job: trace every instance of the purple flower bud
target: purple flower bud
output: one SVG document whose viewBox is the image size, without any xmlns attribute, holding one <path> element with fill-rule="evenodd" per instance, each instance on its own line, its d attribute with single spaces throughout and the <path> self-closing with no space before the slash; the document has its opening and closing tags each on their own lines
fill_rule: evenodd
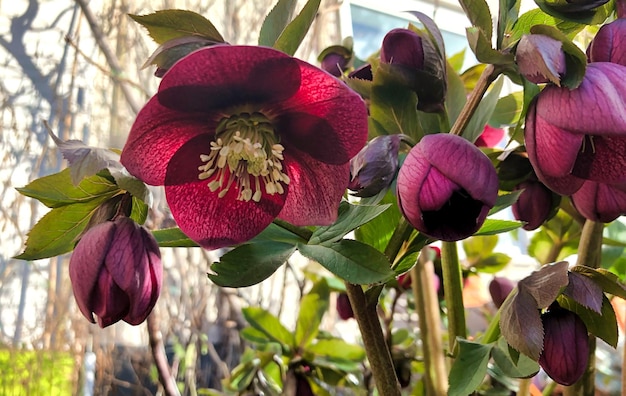
<svg viewBox="0 0 626 396">
<path fill-rule="evenodd" d="M 503 303 L 508 296 L 515 287 L 514 283 L 510 280 L 506 278 L 502 277 L 494 277 L 491 281 L 488 288 L 493 302 L 496 307 L 500 308 Z"/>
<path fill-rule="evenodd" d="M 535 97 L 529 108 L 526 118 L 525 141 L 529 159 L 539 180 L 552 190 L 562 195 L 570 195 L 576 192 L 586 180 L 613 184 L 626 183 L 626 117 L 623 110 L 626 105 L 626 66 L 605 62 L 596 62 L 588 64 L 583 81 L 577 89 L 571 89 L 549 85 Z"/>
<path fill-rule="evenodd" d="M 587 49 L 587 55 L 590 62 L 608 62 L 617 63 L 626 66 L 626 18 L 620 18 L 612 22 L 601 27 Z"/>
<path fill-rule="evenodd" d="M 535 180 L 528 180 L 516 186 L 516 190 L 524 190 L 520 195 L 518 199 L 512 206 L 512 211 L 515 219 L 525 222 L 523 228 L 526 230 L 534 230 L 541 226 L 554 213 L 554 209 L 559 200 L 557 195 L 555 194 L 542 183 Z"/>
<path fill-rule="evenodd" d="M 347 58 L 343 55 L 339 53 L 331 52 L 326 55 L 321 61 L 320 65 L 322 69 L 337 77 L 340 77 L 346 69 L 349 62 L 349 58 Z"/>
<path fill-rule="evenodd" d="M 428 35 L 422 35 L 410 29 L 398 28 L 392 30 L 384 37 L 380 53 L 380 59 L 382 63 L 390 65 L 391 69 L 403 82 L 417 94 L 418 100 L 417 109 L 427 112 L 438 112 L 444 110 L 444 103 L 447 87 L 445 61 L 434 43 L 430 39 Z"/>
<path fill-rule="evenodd" d="M 496 172 L 489 158 L 470 142 L 459 136 L 442 133 L 425 136 L 409 153 L 399 172 L 397 180 L 397 191 L 399 207 L 406 218 L 415 228 L 426 235 L 446 241 L 455 241 L 463 239 L 475 233 L 482 225 L 490 209 L 494 206 L 498 191 L 498 180 Z"/>
<path fill-rule="evenodd" d="M 347 294 L 345 293 L 341 293 L 337 295 L 336 306 L 339 317 L 343 320 L 347 320 L 354 317 L 353 310 Z"/>
<path fill-rule="evenodd" d="M 348 189 L 355 191 L 354 196 L 363 197 L 369 197 L 374 196 L 389 186 L 395 177 L 398 167 L 398 152 L 401 135 L 394 134 L 379 136 L 373 139 L 365 146 L 361 150 L 350 162 L 351 179 Z"/>
<path fill-rule="evenodd" d="M 531 34 L 527 35 L 523 35 L 519 42 L 516 52 L 516 61 L 521 74 L 530 81 L 536 84 L 546 83 L 551 82 L 560 85 L 561 76 L 565 73 L 566 69 L 565 53 L 562 49 L 562 43 L 559 41 L 548 36 L 539 34 Z"/>
<path fill-rule="evenodd" d="M 90 322 L 95 323 L 93 313 L 97 316 L 98 323 L 102 328 L 122 320 L 135 326 L 143 322 L 152 310 L 159 296 L 162 282 L 162 269 L 158 244 L 151 234 L 127 217 L 120 217 L 113 221 L 107 221 L 88 230 L 77 244 L 70 260 L 69 273 L 76 301 L 81 312 Z"/>
<path fill-rule="evenodd" d="M 546 313 L 542 314 L 541 318 L 544 330 L 543 350 L 539 359 L 539 363 L 544 370 L 555 382 L 567 386 L 571 385 L 581 378 L 587 368 L 589 356 L 589 336 L 584 322 L 574 313 L 560 307 L 555 302 Z"/>
<path fill-rule="evenodd" d="M 612 221 L 623 215 L 626 215 L 626 184 L 617 184 L 613 185 L 609 184 L 590 181 L 585 181 L 581 188 L 575 193 L 571 197 L 573 204 L 580 214 L 590 220 L 607 223 Z"/>
</svg>

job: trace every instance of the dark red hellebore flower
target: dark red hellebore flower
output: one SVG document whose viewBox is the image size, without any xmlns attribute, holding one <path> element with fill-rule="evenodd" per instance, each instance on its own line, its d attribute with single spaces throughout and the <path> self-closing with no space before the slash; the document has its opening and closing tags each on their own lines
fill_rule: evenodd
<svg viewBox="0 0 626 396">
<path fill-rule="evenodd" d="M 78 307 L 84 316 L 94 324 L 93 313 L 97 316 L 98 323 L 102 328 L 122 320 L 133 325 L 141 324 L 151 312 L 159 296 L 162 282 L 162 269 L 158 244 L 152 235 L 145 229 L 127 217 L 120 217 L 113 221 L 107 221 L 88 230 L 78 243 L 70 259 L 69 272 L 73 290 Z"/>
<path fill-rule="evenodd" d="M 441 133 L 425 136 L 409 153 L 398 173 L 397 182 L 397 191 L 399 207 L 406 218 L 415 228 L 426 235 L 446 241 L 457 241 L 470 236 L 481 227 L 490 209 L 494 206 L 498 191 L 498 180 L 496 172 L 489 158 L 470 142 L 459 136 Z"/>
<path fill-rule="evenodd" d="M 587 50 L 587 55 L 590 62 L 608 62 L 620 64 L 626 67 L 626 18 L 618 18 L 618 19 L 601 27 L 590 44 Z"/>
<path fill-rule="evenodd" d="M 546 313 L 542 314 L 542 322 L 544 330 L 544 347 L 539 359 L 539 364 L 554 381 L 562 385 L 570 386 L 581 378 L 587 367 L 589 355 L 589 338 L 586 326 L 579 316 L 572 312 L 562 308 L 555 303 L 549 309 Z"/>
<path fill-rule="evenodd" d="M 349 181 L 349 161 L 365 144 L 367 137 L 367 112 L 363 100 L 342 82 L 318 68 L 273 49 L 262 47 L 219 45 L 198 50 L 177 62 L 162 79 L 158 92 L 138 114 L 120 158 L 130 173 L 149 184 L 165 186 L 166 197 L 174 218 L 183 232 L 203 247 L 214 249 L 247 241 L 259 233 L 277 217 L 296 225 L 329 225 L 336 219 L 338 206 Z"/>
<path fill-rule="evenodd" d="M 605 62 L 596 62 L 588 65 L 583 81 L 579 87 L 571 90 L 567 88 L 550 85 L 537 95 L 531 105 L 526 117 L 525 142 L 530 161 L 539 179 L 552 190 L 562 195 L 570 195 L 580 189 L 585 180 L 614 184 L 626 182 L 626 91 L 626 66 Z"/>
</svg>

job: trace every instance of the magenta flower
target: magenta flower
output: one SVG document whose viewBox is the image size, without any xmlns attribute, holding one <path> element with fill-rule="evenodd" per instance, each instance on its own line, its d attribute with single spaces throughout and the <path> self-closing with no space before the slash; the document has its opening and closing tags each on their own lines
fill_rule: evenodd
<svg viewBox="0 0 626 396">
<path fill-rule="evenodd" d="M 240 243 L 254 237 L 277 217 L 296 225 L 329 225 L 336 219 L 338 206 L 349 181 L 349 161 L 365 144 L 367 136 L 367 112 L 363 100 L 342 82 L 316 67 L 270 48 L 242 46 L 214 46 L 196 51 L 176 63 L 163 77 L 159 90 L 138 115 L 121 156 L 121 161 L 132 174 L 149 184 L 165 186 L 166 197 L 172 213 L 182 231 L 204 248 L 213 249 Z"/>
<path fill-rule="evenodd" d="M 612 22 L 601 27 L 587 49 L 587 55 L 590 62 L 608 62 L 617 63 L 626 66 L 626 18 L 620 18 Z"/>
<path fill-rule="evenodd" d="M 482 225 L 490 209 L 494 206 L 498 191 L 498 180 L 496 172 L 489 158 L 470 142 L 459 136 L 444 134 L 427 135 L 410 151 L 399 172 L 397 179 L 397 191 L 399 207 L 406 218 L 417 230 L 432 237 L 447 241 L 454 241 L 466 238 L 476 232 Z"/>
<path fill-rule="evenodd" d="M 162 282 L 162 269 L 158 244 L 150 233 L 127 217 L 120 217 L 113 221 L 107 221 L 88 230 L 78 243 L 70 259 L 69 272 L 75 298 L 80 311 L 89 320 L 94 323 L 93 313 L 97 316 L 98 323 L 102 328 L 122 320 L 133 325 L 141 324 L 151 312 L 159 296 Z"/>
<path fill-rule="evenodd" d="M 612 184 L 626 182 L 626 101 L 626 66 L 605 62 L 589 63 L 583 82 L 574 90 L 550 85 L 537 95 L 530 107 L 526 118 L 525 141 L 530 161 L 540 181 L 559 194 L 570 195 L 577 191 L 586 180 Z"/>
<path fill-rule="evenodd" d="M 571 196 L 572 202 L 575 207 L 581 215 L 590 220 L 608 223 L 623 215 L 626 215 L 626 184 L 614 185 L 589 181 L 585 181 L 579 190 Z"/>
</svg>

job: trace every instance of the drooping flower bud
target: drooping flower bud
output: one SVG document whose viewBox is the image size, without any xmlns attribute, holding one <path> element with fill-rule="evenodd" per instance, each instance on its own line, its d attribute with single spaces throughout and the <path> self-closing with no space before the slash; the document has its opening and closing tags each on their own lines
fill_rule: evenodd
<svg viewBox="0 0 626 396">
<path fill-rule="evenodd" d="M 589 220 L 606 223 L 611 222 L 621 216 L 626 214 L 626 184 L 614 184 L 601 183 L 590 181 L 585 181 L 581 188 L 571 196 L 572 202 L 579 213 Z"/>
<path fill-rule="evenodd" d="M 606 62 L 617 63 L 626 66 L 626 18 L 620 18 L 610 23 L 602 26 L 597 33 L 587 49 L 587 54 L 589 62 Z"/>
<path fill-rule="evenodd" d="M 501 277 L 494 277 L 489 284 L 488 288 L 493 302 L 496 307 L 500 308 L 505 300 L 514 288 L 515 286 L 513 282 L 507 278 Z"/>
<path fill-rule="evenodd" d="M 518 199 L 512 206 L 512 211 L 515 219 L 525 222 L 523 228 L 528 231 L 537 229 L 555 213 L 555 209 L 560 200 L 559 196 L 546 187 L 543 183 L 533 179 L 530 179 L 517 185 L 515 190 L 523 190 Z"/>
<path fill-rule="evenodd" d="M 417 109 L 427 112 L 438 112 L 443 110 L 445 97 L 447 89 L 445 59 L 443 59 L 441 50 L 431 40 L 429 34 L 422 34 L 409 29 L 397 28 L 387 33 L 383 40 L 380 53 L 381 62 L 390 65 L 392 72 L 403 81 L 403 83 L 415 92 L 418 98 Z"/>
<path fill-rule="evenodd" d="M 354 317 L 353 309 L 350 303 L 348 295 L 345 293 L 341 293 L 337 295 L 336 306 L 339 317 L 343 320 L 347 320 Z"/>
<path fill-rule="evenodd" d="M 354 191 L 353 195 L 359 197 L 369 197 L 374 196 L 389 186 L 395 177 L 398 167 L 398 154 L 401 135 L 394 134 L 379 136 L 371 140 L 350 162 L 351 179 L 348 189 Z"/>
<path fill-rule="evenodd" d="M 539 34 L 528 34 L 522 36 L 517 46 L 516 55 L 516 62 L 522 75 L 531 82 L 538 84 L 551 82 L 557 85 L 560 85 L 561 76 L 565 73 L 566 69 L 565 53 L 562 49 L 562 43 L 559 41 L 548 36 Z"/>
<path fill-rule="evenodd" d="M 539 363 L 544 370 L 555 382 L 567 386 L 571 385 L 581 378 L 587 367 L 589 356 L 589 338 L 586 326 L 579 316 L 572 312 L 562 308 L 555 302 L 550 307 L 548 311 L 541 316 L 544 332 L 543 350 L 539 359 Z"/>
<path fill-rule="evenodd" d="M 162 282 L 162 269 L 158 244 L 150 233 L 127 217 L 119 217 L 115 220 L 102 223 L 88 230 L 77 244 L 70 260 L 69 273 L 77 305 L 84 316 L 93 323 L 95 313 L 99 326 L 105 327 L 122 320 L 133 325 L 141 324 L 150 313 L 159 296 Z"/>
<path fill-rule="evenodd" d="M 415 228 L 426 235 L 446 241 L 455 241 L 463 239 L 475 233 L 482 225 L 490 209 L 494 206 L 498 191 L 498 180 L 496 172 L 489 158 L 470 142 L 459 136 L 442 133 L 425 136 L 409 153 L 399 172 L 397 180 L 397 191 L 399 207 L 406 218 Z"/>
</svg>

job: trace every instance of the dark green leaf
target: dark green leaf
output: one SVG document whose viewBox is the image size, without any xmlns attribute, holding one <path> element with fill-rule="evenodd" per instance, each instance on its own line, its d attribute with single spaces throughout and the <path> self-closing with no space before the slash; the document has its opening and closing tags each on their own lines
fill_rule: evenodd
<svg viewBox="0 0 626 396">
<path fill-rule="evenodd" d="M 490 42 L 492 38 L 492 23 L 493 23 L 489 7 L 485 0 L 460 0 L 459 2 L 471 22 L 472 26 L 479 28 Z"/>
<path fill-rule="evenodd" d="M 308 243 L 311 244 L 325 244 L 335 242 L 341 239 L 347 234 L 362 225 L 367 223 L 382 213 L 391 206 L 391 204 L 370 206 L 371 205 L 352 205 L 345 201 L 341 203 L 337 220 L 332 225 L 321 227 L 315 230 Z"/>
<path fill-rule="evenodd" d="M 198 247 L 198 245 L 188 237 L 177 227 L 172 227 L 174 228 L 169 228 L 151 231 L 160 247 Z"/>
<path fill-rule="evenodd" d="M 280 343 L 284 349 L 290 349 L 294 344 L 294 338 L 290 331 L 284 327 L 280 321 L 275 316 L 263 309 L 258 307 L 248 307 L 242 309 L 242 313 L 247 322 L 254 328 L 261 332 L 270 340 Z"/>
<path fill-rule="evenodd" d="M 533 9 L 520 16 L 518 20 L 508 32 L 503 42 L 503 47 L 505 48 L 514 44 L 525 34 L 529 34 L 532 27 L 536 25 L 547 25 L 556 27 L 567 36 L 571 38 L 577 33 L 584 28 L 584 25 L 576 23 L 564 21 L 553 17 L 545 13 L 539 9 Z"/>
<path fill-rule="evenodd" d="M 144 202 L 137 198 L 133 196 L 132 199 L 132 204 L 130 216 L 133 220 L 139 224 L 144 224 L 147 218 L 148 212 L 148 206 Z"/>
<path fill-rule="evenodd" d="M 82 203 L 77 203 L 54 208 L 35 224 L 28 234 L 28 238 L 24 252 L 14 258 L 26 260 L 33 260 L 57 256 L 72 251 L 77 240 L 85 228 L 94 213 L 104 200 L 101 198 Z"/>
<path fill-rule="evenodd" d="M 515 57 L 510 53 L 506 53 L 498 51 L 492 48 L 490 41 L 479 28 L 474 27 L 466 28 L 466 35 L 468 39 L 468 43 L 470 47 L 479 61 L 487 64 L 504 65 L 513 63 Z"/>
<path fill-rule="evenodd" d="M 304 296 L 300 302 L 300 309 L 296 323 L 295 338 L 295 345 L 300 349 L 306 349 L 309 344 L 315 339 L 319 331 L 319 327 L 323 317 L 329 306 L 329 302 L 330 290 L 325 280 L 322 279 L 315 284 L 310 292 Z"/>
<path fill-rule="evenodd" d="M 214 262 L 211 266 L 211 270 L 215 273 L 207 276 L 216 284 L 223 287 L 247 287 L 261 282 L 273 274 L 292 255 L 295 250 L 294 245 L 289 243 L 270 241 L 247 243 L 239 246 L 225 254 L 221 257 L 219 262 Z"/>
<path fill-rule="evenodd" d="M 275 44 L 278 38 L 290 21 L 296 8 L 297 2 L 296 0 L 279 0 L 277 3 L 266 17 L 261 27 L 259 35 L 259 45 L 271 47 Z"/>
<path fill-rule="evenodd" d="M 293 55 L 296 51 L 304 38 L 315 18 L 320 5 L 321 0 L 308 0 L 300 13 L 294 18 L 292 22 L 287 25 L 274 44 L 274 48 L 284 52 L 289 55 Z"/>
<path fill-rule="evenodd" d="M 512 205 L 517 201 L 523 190 L 517 190 L 510 193 L 506 193 L 498 196 L 496 203 L 493 208 L 489 211 L 489 215 L 494 214 Z"/>
<path fill-rule="evenodd" d="M 448 396 L 467 396 L 477 389 L 484 379 L 487 372 L 487 368 L 493 344 L 483 344 L 471 342 L 463 339 L 457 338 L 457 342 L 459 346 L 459 352 L 452 366 L 449 376 L 449 385 Z"/>
<path fill-rule="evenodd" d="M 331 339 L 327 339 L 319 340 L 313 344 L 307 347 L 307 351 L 312 353 L 318 356 L 322 356 L 328 359 L 345 359 L 357 362 L 361 362 L 365 357 L 365 351 L 360 345 L 350 344 L 339 338 L 335 338 Z"/>
<path fill-rule="evenodd" d="M 474 234 L 475 236 L 484 235 L 493 235 L 514 230 L 521 227 L 524 223 L 517 221 L 503 220 L 491 219 L 487 218 L 482 227 Z"/>
<path fill-rule="evenodd" d="M 77 186 L 72 183 L 69 167 L 60 172 L 34 180 L 24 187 L 16 189 L 22 194 L 38 200 L 48 207 L 54 208 L 75 203 L 82 203 L 94 200 L 103 201 L 111 197 L 119 192 L 119 188 L 111 181 L 104 177 L 96 175 L 92 176 L 81 181 Z"/>
<path fill-rule="evenodd" d="M 493 113 L 488 123 L 490 125 L 495 127 L 512 126 L 516 124 L 519 120 L 522 112 L 523 104 L 523 91 L 517 91 L 503 97 L 499 98 Z"/>
<path fill-rule="evenodd" d="M 383 252 L 389 241 L 402 215 L 401 214 L 397 204 L 397 200 L 393 192 L 388 191 L 385 196 L 381 201 L 381 204 L 389 204 L 390 207 L 372 220 L 356 229 L 355 234 L 356 239 L 369 245 Z"/>
<path fill-rule="evenodd" d="M 279 242 L 290 243 L 294 245 L 298 243 L 307 243 L 307 240 L 286 229 L 275 223 L 271 223 L 268 227 L 250 241 L 251 242 L 266 242 L 270 241 Z"/>
<path fill-rule="evenodd" d="M 145 15 L 136 15 L 128 14 L 132 19 L 146 28 L 149 34 L 156 43 L 161 44 L 173 39 L 188 36 L 197 36 L 217 42 L 224 42 L 224 39 L 211 22 L 202 16 L 194 12 L 186 10 L 161 10 L 151 14 Z"/>
<path fill-rule="evenodd" d="M 568 10 L 573 4 L 566 1 L 559 1 L 535 0 L 535 2 L 542 11 L 559 19 L 576 23 L 592 25 L 604 22 L 613 8 L 609 6 L 611 3 L 586 11 L 579 11 L 573 12 Z"/>
<path fill-rule="evenodd" d="M 496 364 L 503 372 L 506 376 L 516 378 L 529 378 L 535 375 L 539 371 L 540 367 L 538 363 L 523 354 L 518 354 L 514 359 L 510 353 L 510 349 L 505 339 L 502 336 L 498 341 L 497 345 L 492 349 L 492 356 Z"/>
<path fill-rule="evenodd" d="M 516 22 L 518 18 L 521 0 L 500 0 L 498 10 L 497 33 L 496 49 L 505 49 L 504 40 L 506 36 L 506 32 L 510 31 L 512 27 Z"/>
<path fill-rule="evenodd" d="M 607 297 L 603 296 L 601 313 L 596 312 L 583 306 L 567 296 L 562 295 L 557 299 L 560 306 L 577 314 L 582 319 L 590 333 L 600 338 L 616 349 L 618 340 L 618 328 L 616 316 L 612 306 Z"/>
<path fill-rule="evenodd" d="M 459 115 L 467 100 L 467 93 L 463 81 L 457 72 L 453 68 L 449 62 L 447 68 L 447 91 L 445 101 L 446 110 L 451 124 L 455 122 Z"/>
<path fill-rule="evenodd" d="M 365 284 L 388 281 L 396 274 L 390 269 L 390 264 L 386 256 L 382 253 L 374 248 L 358 241 L 345 239 L 334 243 L 326 245 L 298 245 L 298 250 L 303 256 L 316 261 L 337 276 L 353 284 Z"/>
<path fill-rule="evenodd" d="M 503 84 L 503 77 L 500 77 L 493 85 L 490 91 L 483 98 L 462 134 L 462 136 L 471 142 L 473 142 L 483 133 L 485 126 L 491 117 L 495 109 L 499 99 Z"/>
</svg>

